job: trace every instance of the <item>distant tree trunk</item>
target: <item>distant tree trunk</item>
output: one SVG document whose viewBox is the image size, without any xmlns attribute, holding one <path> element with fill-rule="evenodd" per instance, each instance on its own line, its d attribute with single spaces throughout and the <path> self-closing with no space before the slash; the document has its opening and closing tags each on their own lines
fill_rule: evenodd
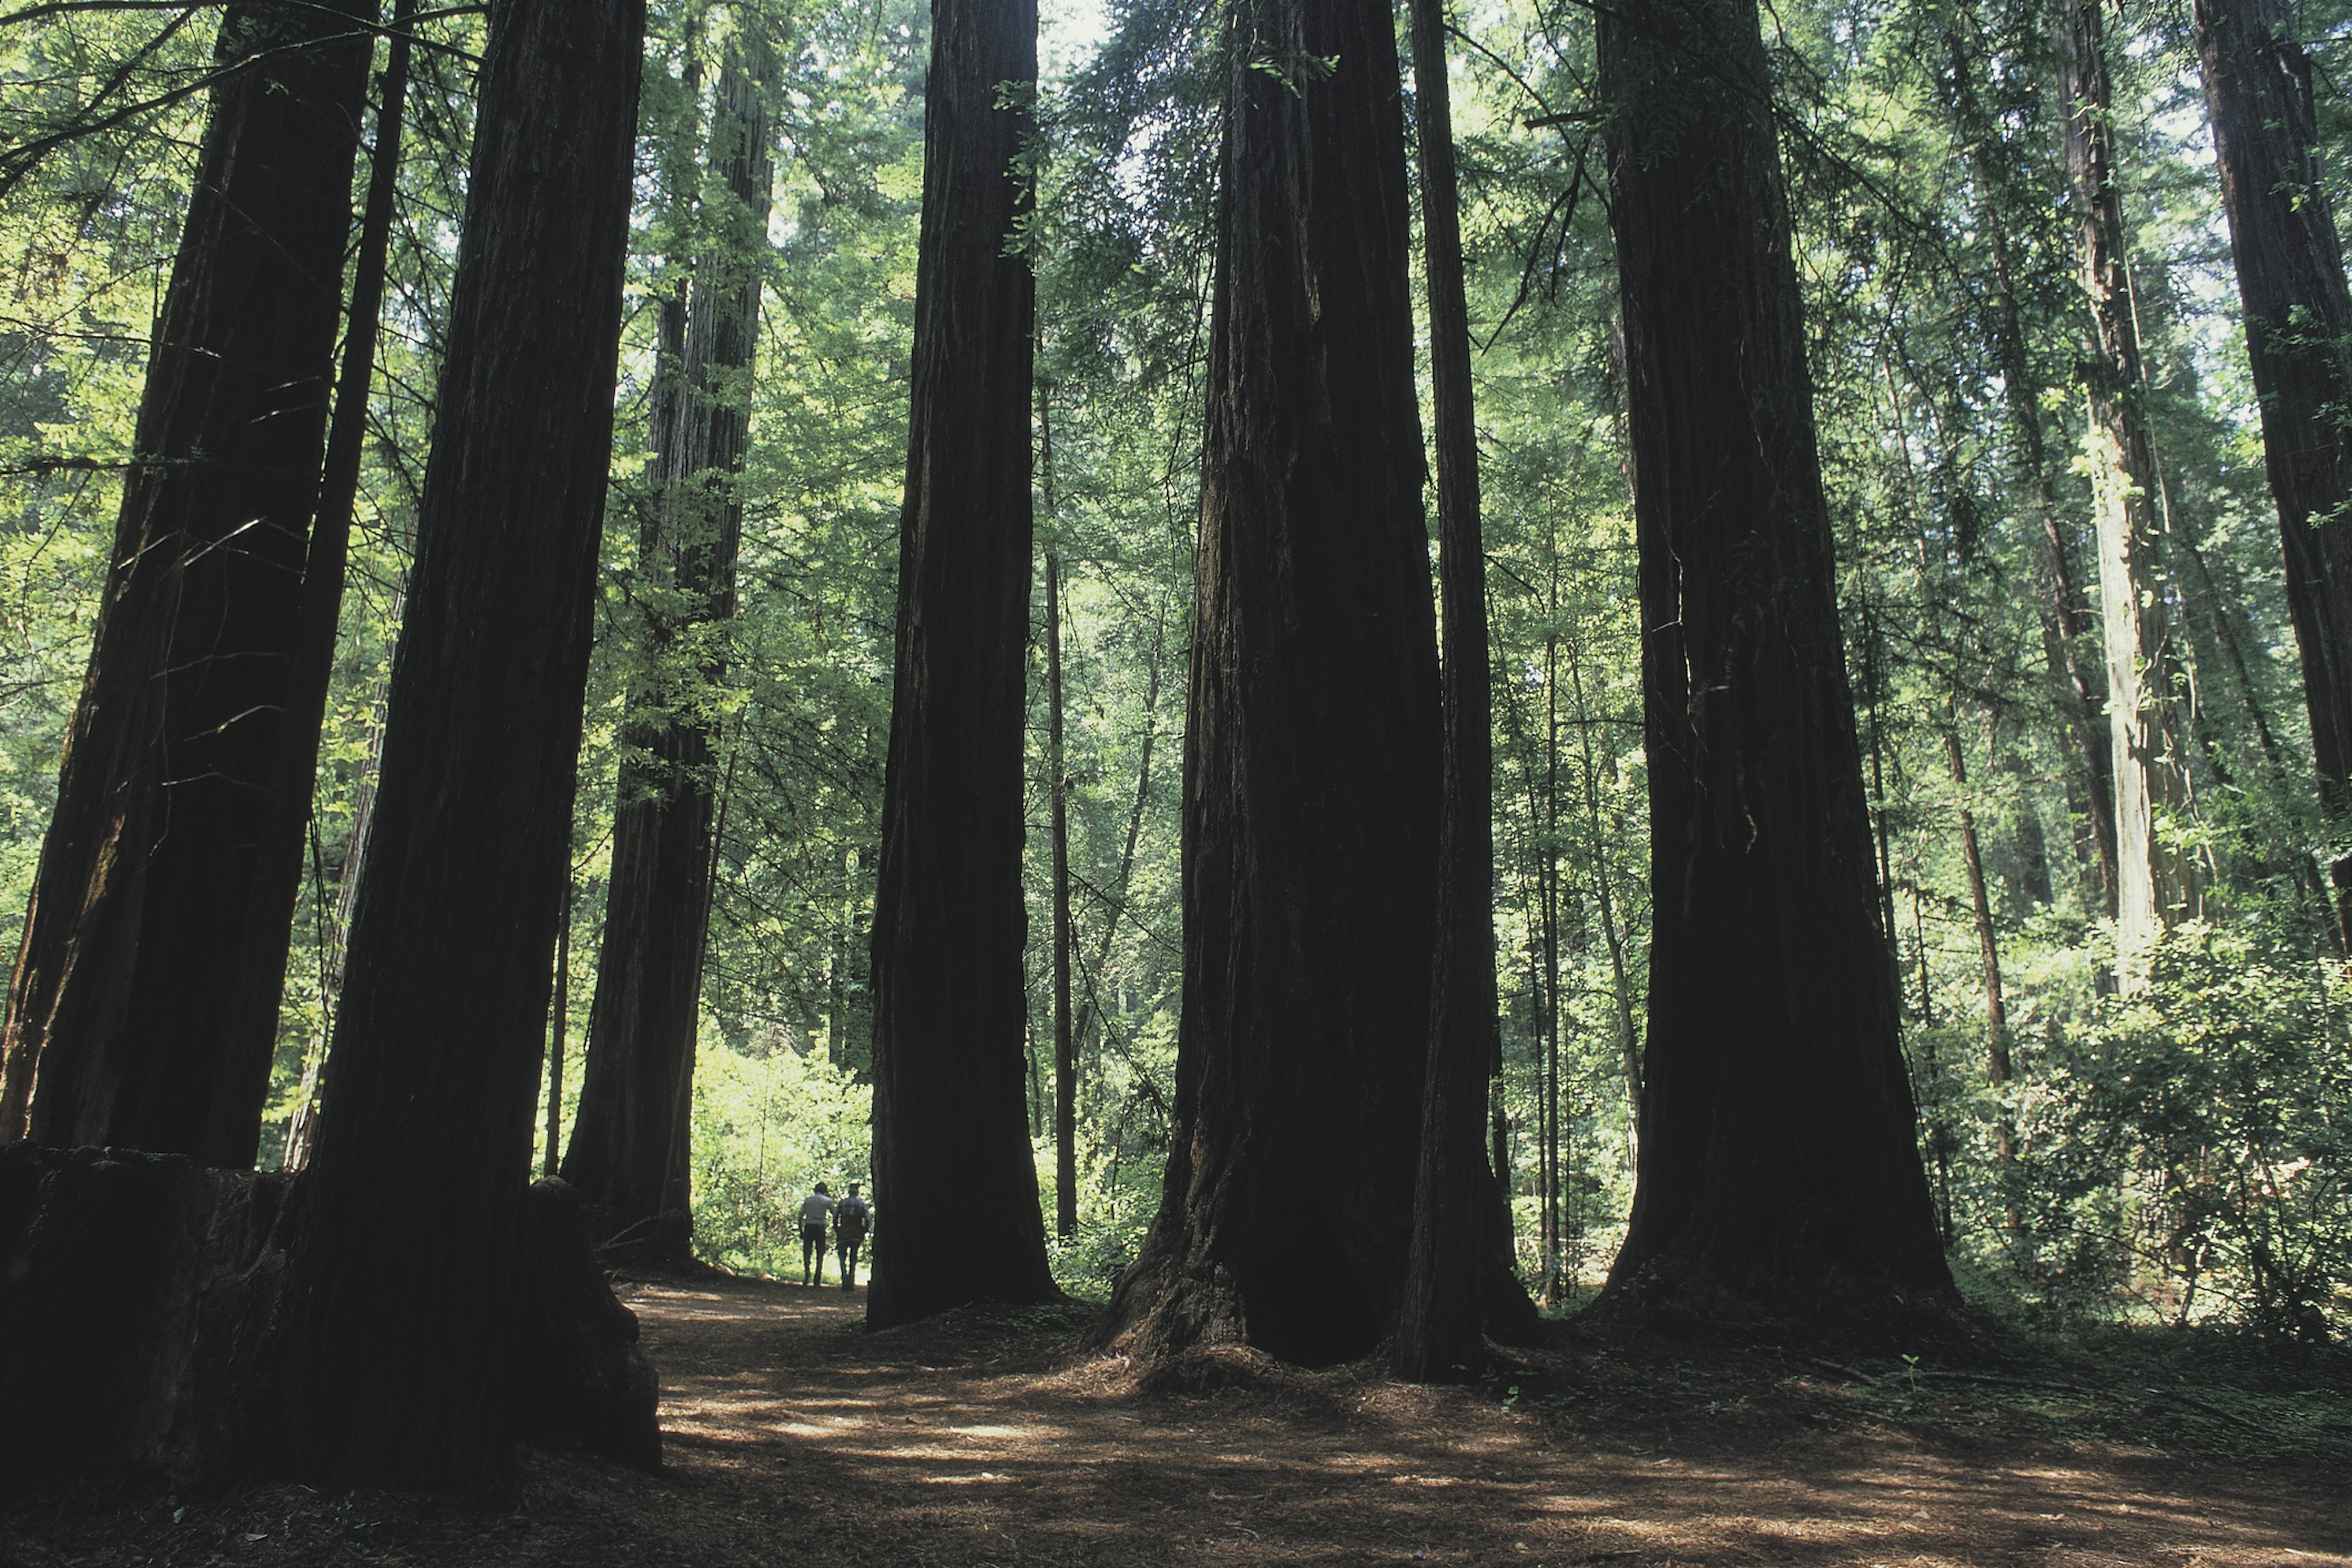
<svg viewBox="0 0 2352 1568">
<path fill-rule="evenodd" d="M 571 931 L 573 912 L 574 883 L 567 868 L 561 922 L 558 926 L 548 1059 L 546 1126 L 543 1174 L 555 1177 L 560 1170 L 560 1141 L 563 1091 L 563 1071 L 568 1032 Z"/>
<path fill-rule="evenodd" d="M 1172 1135 L 1160 1209 L 1138 1261 L 1122 1279 L 1105 1329 L 1153 1355 L 1205 1339 L 1244 1342 L 1293 1362 L 1326 1363 L 1369 1352 L 1392 1324 L 1404 1283 L 1426 1055 L 1440 812 L 1442 731 L 1413 367 L 1401 82 L 1390 8 L 1372 0 L 1253 0 L 1234 9 L 1220 244 L 1209 361 L 1203 491 L 1185 768 L 1183 987 Z"/>
<path fill-rule="evenodd" d="M 1055 1063 L 1055 1120 L 1057 1236 L 1066 1239 L 1075 1235 L 1077 1226 L 1076 1140 L 1076 1067 L 1071 982 L 1072 937 L 1069 890 L 1067 792 L 1064 741 L 1064 707 L 1060 623 L 1060 563 L 1057 551 L 1049 549 L 1045 560 L 1049 721 L 1049 769 L 1053 917 L 1053 991 Z M 1041 398 L 1041 429 L 1049 430 L 1046 407 Z"/>
<path fill-rule="evenodd" d="M 2196 0 L 2196 34 L 2246 323 L 2249 359 L 2262 416 L 2268 477 L 2279 511 L 2289 610 L 2296 631 L 2322 798 L 2337 824 L 2352 810 L 2352 305 L 2337 230 L 2318 167 L 2311 66 L 2280 0 Z M 2332 868 L 2336 918 L 2344 948 L 2352 952 L 2352 858 L 2337 858 Z"/>
<path fill-rule="evenodd" d="M 2006 1002 L 2000 964 L 1997 934 L 1974 813 L 1964 795 L 1969 783 L 1964 754 L 1956 726 L 1948 722 L 1945 734 L 1948 764 L 1954 784 L 1964 793 L 1958 814 L 1965 870 L 1969 889 L 1986 1000 L 1986 1057 L 1988 1079 L 1997 1091 L 2005 1091 L 2012 1077 L 2006 1024 Z M 1998 1153 L 2004 1162 L 2012 1157 L 2014 1140 L 2012 1121 L 2004 1106 L 1998 1120 Z"/>
<path fill-rule="evenodd" d="M 88 674 L 66 741 L 57 805 L 44 845 L 0 1043 L 0 1140 L 28 1134 L 47 1145 L 117 1145 L 189 1154 L 210 1165 L 248 1167 L 256 1159 L 311 781 L 281 811 L 288 747 L 299 744 L 294 667 L 301 641 L 305 552 L 319 491 L 358 128 L 363 108 L 375 0 L 257 4 L 231 5 L 222 21 L 215 63 L 250 62 L 215 87 L 187 218 L 160 318 Z"/>
<path fill-rule="evenodd" d="M 285 1418 L 269 1425 L 270 1468 L 312 1474 L 370 1472 L 427 1484 L 472 1483 L 503 1468 L 515 1420 L 507 1367 L 518 1306 L 516 1258 L 569 837 L 606 483 L 643 22 L 641 0 L 493 0 L 433 444 L 417 519 L 417 553 L 392 677 L 383 766 L 328 1074 L 334 1099 L 298 1197 L 274 1328 L 282 1359 Z"/>
<path fill-rule="evenodd" d="M 2097 904 L 2113 913 L 2118 882 L 2112 756 L 2100 720 L 2105 698 L 2077 551 L 2057 501 L 2041 410 L 2042 384 L 2029 354 L 2006 216 L 2024 205 L 2012 163 L 2001 156 L 2001 139 L 1978 92 L 1978 74 L 1990 56 L 1971 13 L 1963 9 L 1947 35 L 1955 107 L 1979 189 L 1979 218 L 1992 260 L 1995 290 L 1994 344 L 2020 470 L 2041 524 L 2051 601 L 2042 616 L 2046 657 L 2061 688 L 2064 750 L 2082 777 L 2100 879 Z"/>
<path fill-rule="evenodd" d="M 2118 973 L 2127 987 L 2145 977 L 2147 952 L 2179 910 L 2189 893 L 2186 865 L 2158 837 L 2156 816 L 2185 806 L 2183 768 L 2168 682 L 2172 658 L 2163 603 L 2158 484 L 2142 397 L 2140 345 L 2130 298 L 2120 192 L 2116 184 L 2112 99 L 2099 0 L 2063 0 L 2058 29 L 2063 136 L 2078 226 L 2081 279 L 2095 332 L 2085 370 L 2089 407 L 2086 449 L 2095 491 L 2116 825 Z"/>
<path fill-rule="evenodd" d="M 281 862 L 266 869 L 252 917 L 255 945 L 289 921 L 298 888 L 282 875 L 288 843 L 299 847 L 302 827 L 314 825 L 314 795 L 363 456 L 369 399 L 397 187 L 416 0 L 395 0 L 366 200 L 353 269 L 345 350 L 327 443 L 319 505 L 305 563 L 289 743 L 284 748 L 280 787 L 274 797 L 268 847 Z M 373 795 L 382 739 L 382 692 L 379 687 L 354 798 L 352 829 L 338 876 L 337 901 L 321 956 L 320 992 L 325 1016 L 305 1068 L 279 1163 L 289 1172 L 306 1163 L 315 1138 L 320 1104 L 320 1082 Z M 279 976 L 257 968 L 247 974 L 244 1010 L 255 1027 L 274 1026 L 279 1005 Z M 391 621 L 396 626 L 404 600 L 396 595 Z"/>
<path fill-rule="evenodd" d="M 1764 49 L 1752 0 L 1637 0 L 1601 17 L 1598 58 L 1610 123 L 1639 558 L 1655 908 L 1637 1195 L 1607 1292 L 1622 1308 L 1702 1305 L 1722 1296 L 1820 1304 L 1838 1293 L 1941 1293 L 1950 1288 L 1915 1135 L 1916 1121 L 1898 1040 L 1897 989 L 1877 910 L 1870 831 L 1834 593 L 1832 551 Z"/>
<path fill-rule="evenodd" d="M 1641 1096 L 1640 1038 L 1635 1023 L 1622 935 L 1617 920 L 1615 896 L 1604 847 L 1608 841 L 1600 809 L 1598 771 L 1593 754 L 1590 717 L 1583 689 L 1580 651 L 1571 645 L 1569 664 L 1572 696 L 1576 702 L 1583 788 L 1591 847 L 1590 872 L 1612 966 L 1612 997 L 1619 1030 L 1622 1079 L 1629 1110 L 1638 1117 Z"/>
<path fill-rule="evenodd" d="M 1484 1149 L 1489 1079 L 1496 1054 L 1490 669 L 1472 370 L 1442 0 L 1412 0 L 1411 26 L 1431 344 L 1443 607 L 1444 771 L 1429 1032 L 1409 1268 L 1392 1343 L 1392 1364 L 1400 1376 L 1421 1381 L 1465 1381 L 1483 1371 L 1487 1321 L 1524 1340 L 1536 1323 L 1532 1307 L 1511 1266 L 1508 1233 L 1496 1226 L 1495 1175 Z"/>
<path fill-rule="evenodd" d="M 341 990 L 351 926 L 373 814 L 383 739 L 383 691 L 379 686 L 367 736 L 367 749 L 354 792 L 351 830 L 338 874 L 335 907 L 329 921 L 320 994 L 326 1014 L 306 1066 L 281 1160 L 281 1168 L 292 1172 L 306 1165 L 315 1144 L 320 1118 L 323 1110 L 323 1068 L 331 1045 L 333 1011 Z M 404 605 L 404 585 L 394 600 L 391 621 L 397 626 Z"/>
<path fill-rule="evenodd" d="M 769 48 L 755 38 L 731 47 L 721 66 L 710 145 L 711 185 L 699 214 L 708 234 L 683 310 L 666 308 L 676 341 L 656 415 L 657 491 L 640 535 L 639 578 L 654 687 L 630 715 L 615 816 L 612 866 L 577 1118 L 561 1170 L 585 1200 L 606 1257 L 671 1269 L 691 1265 L 690 1111 L 703 951 L 707 943 L 716 800 L 712 773 L 717 724 L 709 690 L 724 675 L 712 630 L 733 616 L 742 507 L 736 485 L 748 448 L 750 377 L 754 359 L 772 175 L 768 97 L 775 76 Z"/>
<path fill-rule="evenodd" d="M 1151 793 L 1152 761 L 1157 737 L 1156 720 L 1164 656 L 1164 623 L 1156 623 L 1147 667 L 1146 688 L 1141 708 L 1145 725 L 1139 753 L 1137 783 L 1131 802 L 1114 897 L 1108 903 L 1089 974 L 1087 1007 L 1074 1020 L 1074 1041 L 1086 1038 L 1097 1016 L 1104 1011 L 1099 992 L 1100 977 L 1108 964 L 1129 895 L 1140 832 Z"/>
<path fill-rule="evenodd" d="M 1022 956 L 1026 926 L 1021 882 L 1026 662 L 1030 623 L 1034 280 L 1026 258 L 1005 248 L 1032 193 L 1016 167 L 1034 121 L 1029 105 L 999 95 L 1036 79 L 1034 0 L 934 0 L 910 406 L 910 441 L 902 521 L 894 694 L 873 940 L 875 1247 L 867 1320 L 876 1326 L 909 1321 L 974 1300 L 1032 1301 L 1053 1299 L 1023 1088 L 1026 1009 Z"/>
</svg>

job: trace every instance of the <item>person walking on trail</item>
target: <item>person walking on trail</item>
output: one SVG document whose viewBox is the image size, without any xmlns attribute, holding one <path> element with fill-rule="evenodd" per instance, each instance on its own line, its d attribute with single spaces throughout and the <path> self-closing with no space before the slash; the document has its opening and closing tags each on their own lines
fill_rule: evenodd
<svg viewBox="0 0 2352 1568">
<path fill-rule="evenodd" d="M 803 1285 L 823 1285 L 822 1268 L 825 1251 L 827 1223 L 835 1206 L 826 1184 L 819 1181 L 800 1206 L 799 1219 L 803 1255 Z"/>
<path fill-rule="evenodd" d="M 871 1210 L 859 1194 L 859 1184 L 850 1183 L 845 1196 L 833 1208 L 835 1233 L 844 1290 L 855 1289 L 859 1252 L 872 1227 Z"/>
</svg>

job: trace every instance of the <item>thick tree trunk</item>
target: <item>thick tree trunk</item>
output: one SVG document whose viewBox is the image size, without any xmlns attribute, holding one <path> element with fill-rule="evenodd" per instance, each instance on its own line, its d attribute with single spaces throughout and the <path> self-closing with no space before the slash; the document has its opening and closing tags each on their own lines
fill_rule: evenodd
<svg viewBox="0 0 2352 1568">
<path fill-rule="evenodd" d="M 418 548 L 391 681 L 382 773 L 328 1074 L 334 1100 L 299 1197 L 274 1328 L 285 1408 L 267 1466 L 308 1474 L 373 1472 L 425 1483 L 470 1483 L 502 1468 L 514 1430 L 507 1347 L 519 1309 L 514 1267 L 572 810 L 607 471 L 642 32 L 641 0 L 494 0 L 433 444 L 417 520 Z"/>
<path fill-rule="evenodd" d="M 639 574 L 656 689 L 631 716 L 614 832 L 613 859 L 578 1116 L 561 1170 L 587 1202 L 607 1256 L 651 1268 L 691 1265 L 690 1114 L 703 951 L 707 943 L 716 800 L 712 773 L 716 729 L 706 689 L 723 676 L 710 630 L 733 615 L 742 506 L 735 486 L 748 448 L 750 377 L 754 357 L 772 174 L 767 93 L 774 73 L 764 44 L 731 50 L 721 67 L 709 163 L 717 190 L 702 205 L 711 239 L 698 260 L 656 433 L 660 489 L 641 538 Z"/>
<path fill-rule="evenodd" d="M 2098 0 L 2064 0 L 2055 35 L 2061 61 L 2063 137 L 2077 222 L 2081 280 L 2094 330 L 2084 370 L 2090 407 L 2084 451 L 2092 469 L 2106 667 L 2117 854 L 2116 903 L 2118 973 L 2128 987 L 2145 975 L 2147 952 L 2189 896 L 2188 868 L 2160 839 L 2158 816 L 2185 809 L 2184 767 L 2168 682 L 2173 662 L 2163 601 L 2158 483 L 2145 412 L 2138 333 L 2131 301 L 2112 123 L 2112 91 Z"/>
<path fill-rule="evenodd" d="M 2322 799 L 2336 821 L 2352 810 L 2352 305 L 2337 230 L 2319 174 L 2311 67 L 2280 0 L 2196 0 L 2196 34 L 2244 313 L 2252 379 L 2261 408 L 2269 482 L 2279 510 L 2289 610 L 2296 631 Z M 2336 916 L 2344 948 L 2352 952 L 2352 858 L 2332 866 Z"/>
<path fill-rule="evenodd" d="M 1054 1298 L 1024 1104 L 1024 907 L 1021 882 L 1026 655 L 1030 628 L 1034 281 L 1025 258 L 1004 251 L 1030 191 L 1015 167 L 1033 121 L 1028 104 L 1000 100 L 1006 85 L 1036 80 L 1034 0 L 933 0 L 907 481 L 902 522 L 894 696 L 873 939 L 875 1247 L 867 1320 L 877 1325 L 907 1321 L 973 1300 L 1033 1301 Z"/>
<path fill-rule="evenodd" d="M 1637 1195 L 1608 1294 L 1628 1309 L 1745 1298 L 1818 1306 L 1839 1294 L 1856 1301 L 1948 1290 L 1899 1045 L 1897 989 L 1875 903 L 1871 837 L 1834 592 L 1832 552 L 1764 51 L 1752 0 L 1641 1 L 1601 17 L 1599 64 L 1609 105 L 1639 551 L 1655 910 Z"/>
<path fill-rule="evenodd" d="M 1536 1327 L 1533 1307 L 1511 1267 L 1508 1233 L 1496 1227 L 1496 1179 L 1485 1149 L 1487 1080 L 1496 1066 L 1491 690 L 1474 397 L 1442 0 L 1412 0 L 1411 24 L 1431 340 L 1443 614 L 1444 775 L 1429 1037 L 1409 1267 L 1391 1349 L 1398 1375 L 1421 1381 L 1469 1379 L 1486 1367 L 1485 1334 L 1490 1317 L 1511 1337 L 1525 1340 Z"/>
<path fill-rule="evenodd" d="M 89 671 L 72 724 L 0 1041 L 0 1139 L 28 1134 L 43 1143 L 121 1145 L 187 1153 L 213 1165 L 250 1166 L 257 1151 L 311 782 L 304 771 L 293 802 L 286 749 L 302 742 L 295 709 L 305 557 L 320 467 L 374 0 L 334 0 L 323 5 L 239 3 L 223 17 L 216 59 L 252 62 L 215 88 L 191 205 L 159 323 Z"/>
<path fill-rule="evenodd" d="M 1205 1339 L 1245 1342 L 1288 1360 L 1321 1363 L 1368 1352 L 1392 1324 L 1405 1279 L 1428 1029 L 1440 800 L 1441 722 L 1412 358 L 1401 85 L 1390 7 L 1369 0 L 1255 0 L 1234 10 L 1227 102 L 1224 204 L 1212 337 L 1184 804 L 1184 981 L 1172 1137 L 1160 1210 L 1140 1257 L 1121 1282 L 1106 1331 L 1152 1354 Z"/>
<path fill-rule="evenodd" d="M 0 1497 L 36 1483 L 160 1472 L 178 1490 L 238 1479 L 240 1422 L 268 1419 L 251 1398 L 262 1364 L 255 1356 L 285 1259 L 273 1247 L 292 1187 L 285 1176 L 204 1168 L 183 1157 L 93 1149 L 58 1151 L 20 1143 L 0 1151 Z M 528 1193 L 516 1238 L 516 1308 L 503 1361 L 510 1375 L 497 1386 L 520 1432 L 541 1442 L 578 1444 L 629 1463 L 657 1466 L 656 1391 L 633 1315 L 614 1299 L 595 1261 L 573 1195 L 561 1183 L 541 1182 Z"/>
</svg>

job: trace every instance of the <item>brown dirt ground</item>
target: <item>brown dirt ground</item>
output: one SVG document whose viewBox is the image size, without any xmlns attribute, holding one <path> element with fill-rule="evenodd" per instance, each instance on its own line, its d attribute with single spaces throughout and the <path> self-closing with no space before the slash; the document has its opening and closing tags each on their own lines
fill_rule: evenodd
<svg viewBox="0 0 2352 1568">
<path fill-rule="evenodd" d="M 1801 1356 L 1631 1342 L 1569 1344 L 1474 1389 L 1409 1388 L 1361 1366 L 1303 1373 L 1236 1352 L 1194 1354 L 1141 1387 L 1124 1362 L 1072 1351 L 1077 1310 L 970 1311 L 906 1331 L 864 1332 L 862 1294 L 755 1281 L 628 1288 L 663 1383 L 668 1468 L 650 1477 L 573 1455 L 528 1452 L 511 1484 L 473 1499 L 276 1485 L 185 1503 L 149 1492 L 56 1496 L 0 1513 L 0 1564 L 35 1568 L 76 1564 L 401 1564 L 957 1565 L 1475 1564 L 1478 1565 L 2031 1564 L 2037 1568 L 2352 1563 L 2352 1470 L 2336 1461 L 2200 1458 L 2150 1403 L 2144 1429 L 2167 1446 L 2083 1436 L 2074 1406 L 2118 1396 L 1960 1383 L 1867 1386 Z"/>
</svg>

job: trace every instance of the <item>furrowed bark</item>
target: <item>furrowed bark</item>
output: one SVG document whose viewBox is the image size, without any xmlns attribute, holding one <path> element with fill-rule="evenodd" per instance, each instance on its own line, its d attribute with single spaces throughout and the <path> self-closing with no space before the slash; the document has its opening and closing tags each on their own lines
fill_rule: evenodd
<svg viewBox="0 0 2352 1568">
<path fill-rule="evenodd" d="M 1462 254 L 1442 0 L 1412 0 L 1411 26 L 1431 342 L 1443 614 L 1444 779 L 1430 1020 L 1409 1268 L 1391 1352 L 1397 1374 L 1420 1381 L 1467 1379 L 1484 1370 L 1487 1321 L 1524 1340 L 1535 1326 L 1532 1306 L 1510 1265 L 1508 1234 L 1496 1232 L 1496 1181 L 1484 1147 L 1488 1080 L 1496 1055 L 1496 994 L 1492 908 L 1494 876 L 1490 669 L 1469 329 Z"/>
<path fill-rule="evenodd" d="M 1389 1331 L 1403 1289 L 1430 1010 L 1442 733 L 1412 358 L 1401 88 L 1391 9 L 1371 0 L 1256 0 L 1235 8 L 1227 93 L 1224 200 L 1213 320 L 1183 816 L 1185 963 L 1171 1143 L 1160 1213 L 1102 1330 L 1150 1356 L 1205 1340 L 1241 1341 L 1293 1362 L 1324 1363 L 1366 1353 Z"/>
<path fill-rule="evenodd" d="M 416 556 L 390 686 L 382 773 L 328 1073 L 334 1099 L 298 1197 L 274 1330 L 282 1415 L 259 1434 L 267 1468 L 306 1474 L 373 1473 L 425 1484 L 473 1484 L 504 1468 L 515 1426 L 508 1345 L 521 1304 L 515 1268 L 572 802 L 610 442 L 643 21 L 640 0 L 494 0 L 433 446 L 419 508 Z"/>
<path fill-rule="evenodd" d="M 250 1166 L 257 1152 L 312 779 L 287 759 L 307 741 L 295 712 L 306 548 L 319 485 L 374 0 L 332 0 L 325 5 L 239 3 L 223 16 L 215 64 L 251 61 L 214 89 L 192 201 L 157 331 L 88 674 L 72 722 L 0 1040 L 0 1137 L 188 1153 L 211 1165 Z"/>
<path fill-rule="evenodd" d="M 873 935 L 875 1247 L 867 1321 L 880 1327 L 974 1301 L 1053 1300 L 1024 1089 L 1026 1009 L 1021 958 L 1026 924 L 1021 884 L 1026 662 L 1030 621 L 1034 281 L 1025 257 L 1004 252 L 1032 193 L 1015 165 L 1033 121 L 1030 103 L 1000 98 L 1036 80 L 1034 0 L 934 0 L 907 479 L 902 521 L 894 690 Z"/>
<path fill-rule="evenodd" d="M 1763 43 L 1751 0 L 1638 1 L 1601 18 L 1599 59 L 1610 124 L 1640 574 L 1655 908 L 1636 1200 L 1606 1294 L 1621 1310 L 1705 1310 L 1718 1300 L 1864 1307 L 1949 1290 L 1899 1047 L 1897 991 L 1876 903 L 1872 843 L 1834 592 L 1832 551 Z"/>
<path fill-rule="evenodd" d="M 2261 412 L 2268 477 L 2279 514 L 2288 604 L 2299 647 L 2322 801 L 2338 832 L 2352 805 L 2352 307 L 2339 237 L 2316 161 L 2317 129 L 2309 61 L 2279 0 L 2196 0 L 2196 35 L 2244 314 L 2250 363 Z M 2352 952 L 2352 858 L 2337 857 L 2330 864 L 2336 918 L 2342 947 Z"/>
</svg>

